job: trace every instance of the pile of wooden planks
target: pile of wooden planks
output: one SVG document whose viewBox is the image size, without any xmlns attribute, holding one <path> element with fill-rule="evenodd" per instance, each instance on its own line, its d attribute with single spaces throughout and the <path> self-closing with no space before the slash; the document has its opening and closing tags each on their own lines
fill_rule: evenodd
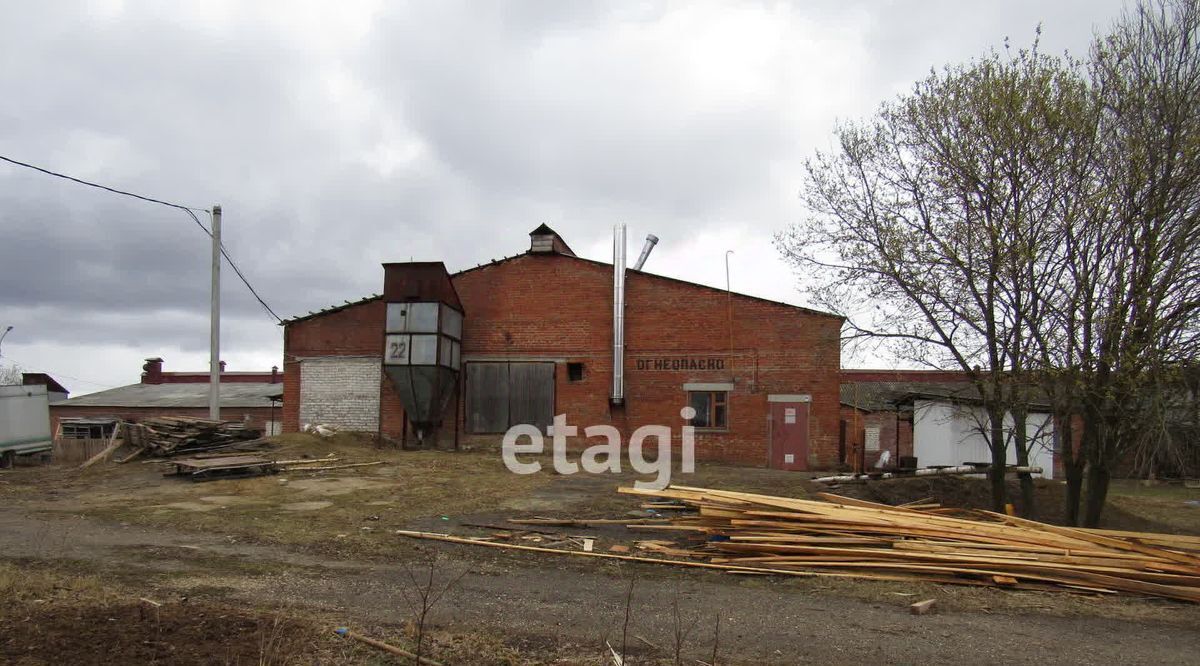
<svg viewBox="0 0 1200 666">
<path fill-rule="evenodd" d="M 695 514 L 674 518 L 668 526 L 630 525 L 631 529 L 671 530 L 697 536 L 690 545 L 663 549 L 673 556 L 705 560 L 711 564 L 788 572 L 815 572 L 852 577 L 1098 593 L 1126 593 L 1200 602 L 1200 537 L 1059 527 L 992 512 L 943 508 L 933 503 L 894 507 L 821 493 L 825 502 L 692 487 L 673 486 L 664 490 L 619 489 L 623 493 L 677 500 L 699 511 Z"/>
<path fill-rule="evenodd" d="M 166 457 L 184 453 L 191 454 L 206 451 L 253 447 L 252 441 L 260 439 L 261 432 L 248 428 L 243 423 L 174 416 L 164 416 L 143 419 L 139 422 L 126 424 L 126 441 L 138 454 L 143 452 L 151 456 Z"/>
<path fill-rule="evenodd" d="M 190 458 L 174 458 L 170 461 L 175 471 L 168 473 L 164 476 L 180 476 L 196 481 L 200 481 L 272 474 L 278 473 L 280 468 L 275 462 L 261 456 L 245 455 L 229 456 L 198 457 Z"/>
</svg>

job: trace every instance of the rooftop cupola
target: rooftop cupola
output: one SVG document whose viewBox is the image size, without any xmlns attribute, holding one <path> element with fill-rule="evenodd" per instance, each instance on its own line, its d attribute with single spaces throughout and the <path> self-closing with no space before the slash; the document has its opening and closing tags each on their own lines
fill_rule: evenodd
<svg viewBox="0 0 1200 666">
<path fill-rule="evenodd" d="M 562 240 L 561 236 L 545 223 L 530 232 L 531 242 L 530 252 L 541 254 L 556 253 L 571 256 L 576 255 L 567 244 Z"/>
</svg>

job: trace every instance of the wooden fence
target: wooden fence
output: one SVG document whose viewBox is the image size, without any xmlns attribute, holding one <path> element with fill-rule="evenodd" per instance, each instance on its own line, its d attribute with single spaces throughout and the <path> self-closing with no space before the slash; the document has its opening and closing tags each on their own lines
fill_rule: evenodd
<svg viewBox="0 0 1200 666">
<path fill-rule="evenodd" d="M 111 442 L 111 438 L 64 438 L 58 437 L 53 440 L 52 453 L 52 464 L 81 464 L 105 449 Z"/>
</svg>

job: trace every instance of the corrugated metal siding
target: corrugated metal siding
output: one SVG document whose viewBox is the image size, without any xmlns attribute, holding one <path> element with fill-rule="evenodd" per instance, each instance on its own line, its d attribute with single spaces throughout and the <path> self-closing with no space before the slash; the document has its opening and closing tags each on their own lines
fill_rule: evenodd
<svg viewBox="0 0 1200 666">
<path fill-rule="evenodd" d="M 49 448 L 51 440 L 49 413 L 46 387 L 39 385 L 0 386 L 0 448 L 12 448 L 19 452 L 40 447 Z"/>
</svg>

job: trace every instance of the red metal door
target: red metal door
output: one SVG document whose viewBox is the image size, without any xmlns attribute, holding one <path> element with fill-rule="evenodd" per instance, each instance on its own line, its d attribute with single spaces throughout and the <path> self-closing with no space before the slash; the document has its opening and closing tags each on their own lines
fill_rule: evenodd
<svg viewBox="0 0 1200 666">
<path fill-rule="evenodd" d="M 769 402 L 771 426 L 771 467 L 786 470 L 806 470 L 808 466 L 808 438 L 809 402 Z"/>
</svg>

